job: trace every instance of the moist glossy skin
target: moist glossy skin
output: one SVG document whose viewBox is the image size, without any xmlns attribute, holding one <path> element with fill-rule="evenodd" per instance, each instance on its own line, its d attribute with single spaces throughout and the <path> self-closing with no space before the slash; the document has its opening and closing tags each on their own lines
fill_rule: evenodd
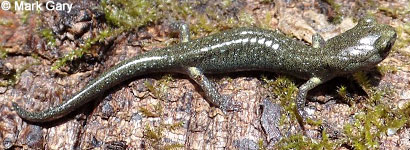
<svg viewBox="0 0 410 150">
<path fill-rule="evenodd" d="M 234 72 L 248 70 L 255 70 L 276 72 L 288 74 L 303 79 L 307 79 L 306 83 L 299 87 L 299 92 L 296 99 L 297 107 L 300 116 L 305 120 L 304 108 L 306 95 L 309 90 L 334 77 L 352 73 L 356 71 L 373 67 L 387 56 L 396 38 L 396 33 L 393 28 L 387 25 L 378 24 L 373 18 L 366 17 L 360 20 L 357 26 L 325 42 L 319 35 L 314 35 L 312 46 L 308 46 L 285 36 L 275 31 L 253 28 L 240 28 L 193 40 L 189 39 L 188 31 L 186 26 L 180 25 L 182 39 L 180 44 L 162 49 L 151 51 L 120 63 L 89 83 L 84 89 L 58 106 L 39 112 L 30 112 L 21 108 L 14 102 L 13 106 L 19 116 L 28 121 L 35 122 L 45 122 L 57 119 L 65 115 L 84 104 L 94 99 L 97 95 L 127 79 L 145 74 L 160 72 L 174 72 L 186 74 L 197 83 L 204 90 L 207 101 L 213 105 L 225 111 L 238 109 L 238 105 L 218 93 L 215 85 L 208 80 L 205 74 Z"/>
</svg>

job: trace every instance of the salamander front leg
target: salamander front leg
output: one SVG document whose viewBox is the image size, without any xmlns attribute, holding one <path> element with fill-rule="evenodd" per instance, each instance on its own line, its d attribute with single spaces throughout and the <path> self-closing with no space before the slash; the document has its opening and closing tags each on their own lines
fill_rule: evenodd
<svg viewBox="0 0 410 150">
<path fill-rule="evenodd" d="M 174 30 L 177 30 L 179 32 L 179 36 L 180 36 L 181 43 L 188 42 L 190 39 L 190 33 L 188 25 L 182 22 L 176 22 L 171 24 L 171 28 Z"/>
<path fill-rule="evenodd" d="M 301 120 L 299 120 L 301 124 L 302 123 L 306 123 L 307 116 L 304 110 L 305 105 L 306 101 L 307 92 L 312 89 L 321 84 L 322 82 L 323 84 L 323 79 L 321 79 L 317 77 L 313 77 L 309 79 L 309 80 L 299 87 L 299 91 L 296 98 L 296 108 Z"/>
<path fill-rule="evenodd" d="M 240 106 L 237 104 L 232 102 L 232 100 L 226 97 L 221 95 L 217 90 L 213 83 L 210 81 L 208 79 L 199 68 L 195 67 L 189 67 L 188 69 L 187 67 L 187 72 L 190 78 L 194 80 L 202 89 L 205 93 L 206 99 L 210 104 L 219 108 L 224 112 L 229 111 L 236 111 L 240 109 Z"/>
</svg>

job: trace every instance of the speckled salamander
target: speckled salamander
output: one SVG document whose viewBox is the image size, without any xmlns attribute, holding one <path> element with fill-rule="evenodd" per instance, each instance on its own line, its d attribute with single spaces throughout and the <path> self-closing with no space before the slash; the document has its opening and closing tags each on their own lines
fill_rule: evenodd
<svg viewBox="0 0 410 150">
<path fill-rule="evenodd" d="M 221 73 L 255 70 L 269 71 L 288 74 L 308 81 L 300 86 L 296 101 L 298 113 L 304 120 L 305 116 L 304 109 L 307 92 L 322 83 L 335 77 L 352 73 L 356 71 L 368 69 L 373 67 L 387 56 L 396 38 L 396 32 L 391 26 L 379 24 L 371 17 L 361 18 L 355 27 L 325 42 L 323 38 L 317 34 L 313 36 L 312 46 L 308 46 L 302 43 L 287 37 L 279 32 L 254 28 L 239 28 L 197 39 L 190 40 L 187 25 L 179 25 L 181 37 L 181 43 L 173 46 L 151 51 L 122 62 L 115 66 L 92 81 L 84 88 L 72 97 L 56 107 L 50 108 L 41 112 L 29 112 L 13 103 L 14 109 L 21 118 L 33 122 L 45 122 L 57 119 L 71 112 L 82 105 L 90 101 L 108 89 L 128 79 L 144 74 L 160 72 L 173 72 L 187 74 L 202 88 L 209 103 L 223 110 L 232 110 L 238 107 L 231 100 L 219 94 L 214 86 L 204 74 Z"/>
</svg>

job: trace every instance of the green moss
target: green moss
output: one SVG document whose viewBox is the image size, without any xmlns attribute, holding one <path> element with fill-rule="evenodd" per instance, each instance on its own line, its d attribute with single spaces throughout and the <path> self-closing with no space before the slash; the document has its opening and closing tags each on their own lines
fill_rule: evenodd
<svg viewBox="0 0 410 150">
<path fill-rule="evenodd" d="M 229 4 L 229 8 L 227 8 L 221 11 L 220 9 L 216 10 L 216 8 L 221 7 L 222 4 L 214 4 L 206 7 L 205 13 L 202 13 L 194 12 L 192 18 L 195 18 L 196 20 L 195 24 L 191 24 L 190 28 L 195 38 L 196 37 L 202 37 L 202 36 L 210 34 L 219 32 L 219 31 L 238 27 L 247 26 L 251 26 L 255 24 L 255 21 L 252 15 L 248 13 L 243 11 L 239 11 L 237 16 L 230 16 L 225 14 L 229 14 L 232 13 L 228 11 L 230 7 L 235 7 L 230 5 Z"/>
<path fill-rule="evenodd" d="M 233 1 L 234 0 L 223 0 L 222 3 L 223 9 L 225 9 L 229 7 L 230 5 L 231 7 L 231 5 Z"/>
<path fill-rule="evenodd" d="M 135 1 L 121 0 L 102 0 L 100 4 L 105 15 L 106 20 L 110 23 L 118 27 L 129 29 L 136 28 L 156 21 L 162 16 L 155 12 L 160 11 L 159 7 L 162 1 L 158 0 L 139 0 Z"/>
<path fill-rule="evenodd" d="M 343 13 L 341 11 L 341 5 L 336 3 L 334 0 L 322 0 L 325 2 L 329 4 L 333 9 L 335 13 L 335 14 L 331 19 L 330 17 L 330 21 L 334 24 L 338 24 L 341 23 L 343 15 Z"/>
<path fill-rule="evenodd" d="M 169 93 L 167 91 L 169 87 L 168 85 L 170 81 L 171 82 L 174 81 L 173 77 L 169 74 L 168 74 L 164 76 L 154 84 L 152 84 L 149 82 L 145 82 L 144 84 L 153 95 L 155 98 L 163 100 L 167 95 L 165 94 Z"/>
<path fill-rule="evenodd" d="M 150 146 L 155 149 L 163 150 L 167 150 L 178 149 L 182 148 L 185 146 L 183 144 L 175 143 L 164 143 L 163 140 L 164 136 L 164 132 L 168 131 L 168 132 L 177 130 L 178 129 L 182 127 L 184 123 L 181 121 L 175 123 L 169 124 L 165 124 L 163 119 L 161 118 L 160 117 L 159 123 L 159 125 L 155 126 L 146 125 L 143 132 L 144 136 L 145 139 L 148 140 L 149 146 Z M 157 105 L 154 105 L 154 111 L 149 111 L 147 110 L 149 109 L 140 107 L 140 111 L 144 116 L 149 117 L 159 117 L 163 116 L 164 115 L 163 110 L 163 108 L 160 101 Z"/>
<path fill-rule="evenodd" d="M 389 103 L 382 101 L 382 96 L 390 94 L 385 91 L 377 90 L 371 87 L 370 88 L 369 80 L 364 73 L 354 74 L 355 78 L 368 94 L 369 98 L 363 102 L 364 109 L 357 109 L 361 111 L 355 113 L 354 119 L 355 119 L 353 124 L 346 124 L 344 127 L 344 132 L 346 136 L 347 145 L 351 145 L 355 149 L 378 149 L 380 145 L 380 139 L 383 135 L 390 134 L 395 134 L 393 133 L 406 125 L 409 119 L 408 108 L 405 107 L 401 109 L 391 109 Z"/>
<path fill-rule="evenodd" d="M 324 123 L 320 120 L 315 120 L 308 118 L 306 121 L 307 124 L 314 126 L 320 126 Z"/>
<path fill-rule="evenodd" d="M 387 74 L 388 73 L 393 73 L 393 74 L 397 73 L 398 69 L 398 67 L 393 65 L 379 65 L 378 64 L 377 69 L 383 76 Z"/>
<path fill-rule="evenodd" d="M 322 149 L 326 150 L 335 149 L 339 144 L 334 143 L 329 140 L 329 138 L 328 134 L 324 131 L 322 133 L 322 137 L 321 141 L 315 141 L 309 138 L 307 138 L 301 134 L 293 135 L 287 138 L 282 139 L 277 145 L 276 145 L 278 149 L 282 150 L 295 149 L 307 149 L 322 150 Z"/>
<path fill-rule="evenodd" d="M 402 26 L 402 30 L 400 31 L 407 33 L 405 34 L 410 34 L 410 23 L 407 23 Z"/>
<path fill-rule="evenodd" d="M 40 35 L 44 38 L 46 39 L 47 43 L 47 45 L 54 47 L 56 43 L 56 40 L 54 35 L 51 29 L 43 29 L 39 31 Z"/>
<path fill-rule="evenodd" d="M 329 136 L 324 129 L 322 132 L 322 138 L 320 142 L 316 145 L 315 144 L 314 149 L 324 149 L 326 150 L 335 149 L 338 144 L 334 143 L 330 141 Z"/>
<path fill-rule="evenodd" d="M 396 44 L 395 45 L 399 46 L 396 48 L 401 48 L 405 46 L 406 45 L 401 45 L 405 43 L 400 43 L 402 42 L 409 42 L 405 39 L 402 39 L 404 36 L 405 38 L 404 34 L 409 35 L 410 33 L 410 23 L 407 23 L 402 25 L 398 27 L 396 27 L 396 28 L 398 35 L 398 40 Z"/>
<path fill-rule="evenodd" d="M 217 81 L 217 84 L 223 84 L 225 82 L 231 83 L 235 80 L 231 77 L 229 76 L 223 76 L 223 78 L 222 79 Z"/>
<path fill-rule="evenodd" d="M 266 147 L 264 145 L 264 140 L 263 139 L 259 139 L 258 142 L 258 150 L 266 150 Z"/>
<path fill-rule="evenodd" d="M 24 10 L 22 14 L 21 16 L 20 14 L 20 20 L 22 24 L 26 24 L 29 18 L 32 13 L 31 11 L 25 10 Z M 40 14 L 40 12 L 35 12 L 38 14 Z"/>
<path fill-rule="evenodd" d="M 367 104 L 372 104 L 372 106 L 374 106 L 381 103 L 382 94 L 383 95 L 385 95 L 386 94 L 381 91 L 374 89 L 370 83 L 370 81 L 367 75 L 363 72 L 358 72 L 354 74 L 353 75 L 354 79 L 357 81 L 362 88 L 367 94 L 369 96 L 368 101 L 369 102 L 371 102 Z"/>
<path fill-rule="evenodd" d="M 162 109 L 156 109 L 152 111 L 151 111 L 148 109 L 144 107 L 139 107 L 139 112 L 140 112 L 146 117 L 160 117 L 160 115 L 162 111 Z M 160 105 L 160 103 L 157 104 Z"/>
<path fill-rule="evenodd" d="M 52 67 L 52 70 L 54 70 L 58 69 L 63 66 L 69 61 L 72 61 L 81 57 L 85 54 L 89 52 L 93 45 L 99 42 L 101 42 L 105 40 L 107 38 L 113 36 L 115 37 L 116 36 L 123 32 L 123 29 L 121 28 L 117 29 L 113 29 L 113 30 L 109 28 L 100 32 L 96 37 L 88 39 L 85 41 L 84 45 L 80 46 L 81 47 L 77 49 L 72 51 L 68 54 L 56 61 Z"/>
<path fill-rule="evenodd" d="M 340 86 L 337 88 L 337 92 L 339 96 L 351 106 L 353 106 L 356 104 L 354 103 L 355 99 L 349 96 L 348 93 L 346 86 L 342 86 L 344 85 Z"/>
<path fill-rule="evenodd" d="M 380 139 L 382 135 L 386 135 L 388 131 L 396 131 L 401 128 L 404 127 L 408 120 L 408 115 L 401 111 L 406 109 L 394 110 L 390 109 L 387 104 L 379 104 L 373 107 L 369 107 L 363 111 L 359 112 L 354 116 L 355 120 L 353 124 L 348 124 L 344 126 L 344 130 L 347 140 L 347 144 L 352 146 L 356 149 L 378 149 L 380 145 Z"/>
<path fill-rule="evenodd" d="M 273 16 L 272 15 L 270 11 L 269 11 L 265 14 L 265 18 L 261 24 L 260 27 L 266 29 L 271 29 L 271 24 Z"/>
<path fill-rule="evenodd" d="M 165 101 L 159 101 L 156 105 L 150 106 L 151 108 L 144 107 L 140 107 L 139 110 L 144 116 L 149 117 L 159 117 L 159 125 L 152 127 L 147 124 L 144 130 L 144 136 L 149 142 L 149 144 L 152 148 L 157 149 L 164 150 L 179 149 L 184 147 L 184 144 L 174 143 L 165 143 L 161 140 L 165 137 L 164 136 L 163 132 L 168 131 L 174 131 L 182 127 L 184 123 L 180 121 L 170 124 L 165 124 L 163 119 L 161 118 L 164 114 L 162 104 Z M 167 93 L 168 87 L 169 82 L 174 81 L 173 77 L 170 75 L 165 75 L 154 84 L 147 82 L 144 83 L 148 89 L 156 98 L 160 99 L 164 99 Z"/>
<path fill-rule="evenodd" d="M 160 149 L 167 150 L 173 150 L 180 149 L 184 149 L 185 146 L 183 144 L 175 143 L 173 144 L 169 144 L 165 145 Z"/>
<path fill-rule="evenodd" d="M 0 87 L 4 87 L 11 86 L 15 84 L 15 80 L 11 79 L 7 79 L 7 77 L 5 81 L 0 81 Z"/>
<path fill-rule="evenodd" d="M 362 71 L 354 75 L 355 79 L 366 92 L 368 94 L 368 98 L 363 101 L 361 105 L 352 105 L 351 107 L 363 106 L 360 108 L 354 108 L 359 111 L 355 113 L 353 123 L 344 124 L 343 132 L 344 136 L 336 140 L 331 140 L 325 131 L 322 132 L 322 137 L 320 141 L 304 137 L 302 134 L 296 135 L 292 135 L 283 139 L 276 145 L 278 149 L 334 149 L 338 146 L 345 144 L 354 148 L 355 149 L 376 149 L 380 148 L 380 140 L 386 136 L 394 134 L 399 130 L 409 125 L 410 109 L 410 103 L 399 109 L 392 109 L 388 102 L 382 101 L 383 96 L 390 95 L 389 90 L 378 90 L 371 85 L 368 77 Z M 337 92 L 342 98 L 348 100 L 352 103 L 354 103 L 353 98 L 348 97 L 348 92 L 346 86 L 339 86 Z M 288 81 L 281 79 L 276 82 L 264 81 L 271 85 L 279 87 Z M 276 89 L 272 91 L 277 94 L 285 93 L 286 90 Z M 308 123 L 315 126 L 319 126 L 321 122 L 315 123 Z M 288 97 L 281 97 L 286 99 Z"/>
<path fill-rule="evenodd" d="M 274 4 L 276 2 L 273 0 L 261 0 L 259 1 L 263 4 Z"/>
<path fill-rule="evenodd" d="M 9 86 L 13 86 L 19 82 L 20 80 L 21 74 L 30 67 L 34 65 L 38 65 L 39 63 L 37 60 L 32 63 L 22 65 L 21 67 L 16 70 L 12 70 L 11 74 L 7 74 L 7 75 L 0 74 L 0 78 L 3 78 L 4 80 L 5 81 L 0 81 L 0 86 L 3 87 Z M 36 58 L 36 56 L 32 56 L 35 58 Z"/>
<path fill-rule="evenodd" d="M 255 24 L 256 24 L 256 22 L 253 16 L 252 15 L 252 14 L 242 11 L 242 13 L 241 11 L 238 17 L 238 26 L 235 27 L 244 26 L 251 26 Z"/>
<path fill-rule="evenodd" d="M 276 146 L 281 150 L 296 149 L 311 149 L 309 148 L 312 143 L 312 142 L 301 134 L 295 134 L 297 135 L 292 135 L 289 137 L 281 139 Z"/>
<path fill-rule="evenodd" d="M 11 20 L 3 19 L 5 18 L 0 18 L 0 26 L 7 26 L 8 27 L 13 25 L 13 22 Z"/>
<path fill-rule="evenodd" d="M 381 6 L 377 9 L 380 11 L 384 13 L 384 14 L 393 18 L 399 18 L 401 16 L 408 14 L 410 14 L 410 5 L 406 6 L 408 7 L 390 7 L 392 6 L 387 7 Z"/>
<path fill-rule="evenodd" d="M 398 38 L 396 42 L 393 47 L 393 51 L 398 51 L 404 55 L 405 56 L 410 57 L 410 53 L 403 51 L 399 50 L 406 47 L 410 44 L 410 23 L 406 23 L 404 24 L 399 25 L 401 26 L 396 27 L 397 35 L 398 33 Z"/>
<path fill-rule="evenodd" d="M 287 113 L 282 113 L 282 115 L 280 121 L 280 125 L 284 125 L 286 123 L 295 123 L 296 120 L 297 122 L 297 116 L 296 105 L 294 99 L 296 98 L 297 88 L 295 84 L 288 78 L 284 77 L 279 77 L 275 79 L 277 80 L 268 80 L 266 77 L 262 76 L 262 80 L 266 83 L 266 88 L 268 88 L 273 94 L 273 95 L 279 99 L 281 105 Z"/>
<path fill-rule="evenodd" d="M 327 133 L 323 130 L 322 133 L 322 139 L 319 141 L 314 141 L 313 139 L 309 138 L 306 137 L 301 134 L 292 135 L 289 137 L 281 139 L 276 146 L 278 150 L 279 148 L 280 150 L 299 149 L 306 149 L 323 150 L 321 149 L 327 150 L 334 149 L 340 144 L 331 142 Z"/>
<path fill-rule="evenodd" d="M 0 59 L 3 59 L 7 57 L 7 52 L 4 48 L 4 47 L 0 45 Z"/>
<path fill-rule="evenodd" d="M 174 123 L 166 126 L 167 129 L 171 131 L 174 131 L 178 129 L 179 128 L 183 127 L 183 124 L 185 124 L 181 121 Z"/>
<path fill-rule="evenodd" d="M 372 88 L 371 83 L 370 85 L 370 81 L 365 72 L 359 71 L 361 72 L 354 73 L 353 76 L 356 82 L 360 83 L 359 84 L 368 95 L 370 95 Z"/>
<path fill-rule="evenodd" d="M 360 112 L 356 112 L 354 118 L 354 122 L 351 124 L 346 124 L 344 127 L 344 133 L 346 136 L 344 140 L 346 144 L 351 146 L 355 149 L 378 149 L 380 146 L 380 139 L 388 134 L 394 134 L 398 130 L 403 127 L 408 125 L 409 115 L 408 110 L 408 106 L 401 109 L 390 109 L 391 104 L 382 100 L 382 97 L 390 94 L 390 90 L 379 90 L 375 88 L 370 84 L 370 80 L 364 72 L 359 72 L 353 75 L 353 77 L 366 92 L 369 97 L 359 105 L 364 107 L 362 108 L 356 108 Z M 340 87 L 338 92 L 341 97 L 346 97 L 347 93 L 346 89 L 344 87 Z"/>
<path fill-rule="evenodd" d="M 399 117 L 401 117 L 405 119 L 406 119 L 407 122 L 406 123 L 405 122 L 406 126 L 410 125 L 410 104 L 409 102 L 405 104 L 402 108 L 397 111 L 399 115 Z M 399 128 L 400 127 L 399 124 L 395 124 L 394 126 L 395 128 Z"/>
<path fill-rule="evenodd" d="M 144 83 L 144 84 L 148 89 L 152 94 L 153 92 L 154 97 L 159 98 L 161 97 L 160 90 L 157 89 L 154 85 L 147 81 L 145 82 Z"/>
<path fill-rule="evenodd" d="M 158 127 L 152 128 L 148 125 L 147 124 L 144 130 L 144 135 L 145 139 L 148 139 L 149 140 L 151 145 L 155 145 L 153 146 L 159 145 L 160 142 L 163 137 L 163 134 L 164 128 L 160 126 Z"/>
<path fill-rule="evenodd" d="M 192 13 L 190 6 L 188 2 L 184 2 L 173 0 L 140 0 L 136 1 L 120 0 L 104 0 L 100 2 L 102 9 L 106 15 L 106 20 L 110 23 L 118 27 L 129 29 L 135 29 L 148 24 L 156 22 L 165 17 L 170 17 L 168 16 L 176 17 L 177 20 L 185 18 Z"/>
<path fill-rule="evenodd" d="M 340 86 L 339 88 L 338 86 L 337 92 L 339 95 L 340 96 L 344 99 L 347 100 L 348 96 L 347 98 L 347 88 L 344 86 Z"/>
<path fill-rule="evenodd" d="M 216 32 L 213 30 L 215 30 L 214 26 L 211 22 L 207 21 L 209 20 L 207 16 L 208 15 L 202 14 L 204 15 L 200 15 L 196 16 L 199 18 L 197 18 L 198 20 L 197 24 L 195 24 L 191 26 L 190 27 L 191 30 L 194 35 L 196 34 L 203 33 L 207 33 Z"/>
</svg>

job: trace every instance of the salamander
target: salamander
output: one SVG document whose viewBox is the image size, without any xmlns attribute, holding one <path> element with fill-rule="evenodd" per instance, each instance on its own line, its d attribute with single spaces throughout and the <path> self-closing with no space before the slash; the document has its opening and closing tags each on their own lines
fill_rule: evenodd
<svg viewBox="0 0 410 150">
<path fill-rule="evenodd" d="M 277 31 L 255 28 L 238 28 L 196 39 L 190 39 L 188 27 L 183 24 L 177 26 L 180 32 L 181 42 L 172 46 L 150 51 L 121 62 L 91 81 L 83 89 L 61 104 L 51 108 L 38 112 L 27 111 L 13 102 L 12 105 L 19 116 L 24 119 L 31 122 L 46 122 L 58 119 L 90 101 L 108 89 L 128 79 L 143 75 L 161 72 L 178 73 L 186 74 L 201 87 L 205 94 L 205 99 L 212 105 L 224 111 L 236 110 L 241 107 L 229 98 L 220 94 L 215 85 L 205 76 L 209 74 L 256 70 L 287 74 L 307 81 L 300 86 L 295 100 L 299 116 L 305 120 L 306 116 L 304 109 L 307 92 L 319 85 L 337 76 L 344 76 L 360 70 L 368 70 L 383 60 L 389 53 L 397 36 L 394 28 L 388 25 L 378 24 L 373 17 L 364 17 L 358 21 L 357 25 L 351 29 L 326 41 L 318 34 L 313 35 L 311 46 L 286 36 Z"/>
</svg>

